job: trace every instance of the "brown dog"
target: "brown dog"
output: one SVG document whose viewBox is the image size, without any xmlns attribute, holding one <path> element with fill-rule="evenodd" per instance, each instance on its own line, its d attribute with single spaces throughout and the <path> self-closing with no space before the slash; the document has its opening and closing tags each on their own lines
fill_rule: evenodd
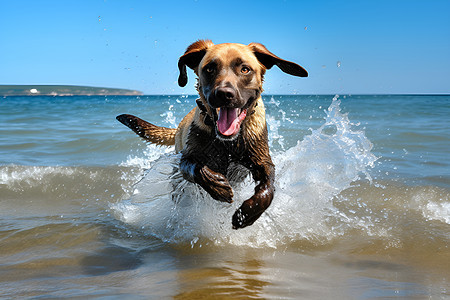
<svg viewBox="0 0 450 300">
<path fill-rule="evenodd" d="M 263 78 L 266 70 L 276 65 L 284 72 L 295 76 L 308 77 L 307 71 L 297 64 L 282 59 L 269 52 L 262 44 L 254 43 L 247 45 L 226 43 L 214 45 L 210 40 L 201 40 L 190 45 L 178 63 L 180 74 L 178 80 L 179 85 L 183 87 L 187 84 L 186 66 L 193 69 L 198 78 L 197 90 L 201 98 L 197 100 L 197 105 L 180 123 L 177 129 L 156 126 L 131 115 L 121 115 L 116 118 L 148 141 L 161 145 L 175 145 L 176 151 L 182 153 L 180 169 L 185 179 L 198 184 L 216 200 L 232 203 L 233 191 L 229 183 L 230 176 L 234 173 L 237 166 L 241 165 L 248 169 L 257 183 L 254 195 L 243 203 L 232 217 L 232 226 L 236 229 L 252 225 L 270 205 L 274 194 L 274 186 L 275 168 L 269 153 L 267 128 L 264 105 L 261 98 Z"/>
</svg>

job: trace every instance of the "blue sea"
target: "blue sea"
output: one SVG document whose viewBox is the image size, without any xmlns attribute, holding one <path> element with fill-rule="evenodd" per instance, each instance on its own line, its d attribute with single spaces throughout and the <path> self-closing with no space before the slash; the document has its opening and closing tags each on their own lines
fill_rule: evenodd
<svg viewBox="0 0 450 300">
<path fill-rule="evenodd" d="M 0 98 L 0 298 L 8 298 L 249 299 L 449 299 L 450 292 L 450 95 L 262 95 L 266 106 L 270 148 L 276 168 L 276 194 L 272 205 L 254 225 L 241 230 L 232 230 L 231 217 L 238 206 L 253 193 L 254 184 L 249 177 L 234 186 L 234 204 L 218 203 L 196 185 L 183 181 L 177 169 L 180 156 L 172 148 L 148 144 L 114 119 L 118 114 L 131 113 L 160 126 L 175 127 L 195 105 L 195 95 L 166 96 L 134 96 L 8 97 Z"/>
</svg>

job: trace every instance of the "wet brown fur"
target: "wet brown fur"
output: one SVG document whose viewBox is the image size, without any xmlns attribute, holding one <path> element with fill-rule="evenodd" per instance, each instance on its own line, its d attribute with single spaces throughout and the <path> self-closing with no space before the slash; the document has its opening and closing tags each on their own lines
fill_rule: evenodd
<svg viewBox="0 0 450 300">
<path fill-rule="evenodd" d="M 254 195 L 243 203 L 233 216 L 232 221 L 233 229 L 242 228 L 253 224 L 271 203 L 274 193 L 275 168 L 269 153 L 267 128 L 264 105 L 261 98 L 263 78 L 266 71 L 276 64 L 283 72 L 296 76 L 307 77 L 307 72 L 297 64 L 281 59 L 270 52 L 261 44 L 253 43 L 248 45 L 234 44 L 222 44 L 214 45 L 210 40 L 200 40 L 190 45 L 184 55 L 180 57 L 178 65 L 180 72 L 179 85 L 184 87 L 187 83 L 186 65 L 192 69 L 198 77 L 197 88 L 201 103 L 185 116 L 176 129 L 156 126 L 134 116 L 128 115 L 121 115 L 116 118 L 130 128 L 147 141 L 161 145 L 175 145 L 175 150 L 182 153 L 180 169 L 185 179 L 196 183 L 203 187 L 215 200 L 232 203 L 233 191 L 229 183 L 229 177 L 235 164 L 241 165 L 248 169 L 257 183 Z M 240 127 L 240 132 L 231 138 L 219 134 L 215 125 L 220 107 L 228 107 L 247 109 L 247 115 Z M 250 74 L 241 74 L 244 67 L 250 68 Z M 230 91 L 226 95 L 217 91 Z"/>
</svg>

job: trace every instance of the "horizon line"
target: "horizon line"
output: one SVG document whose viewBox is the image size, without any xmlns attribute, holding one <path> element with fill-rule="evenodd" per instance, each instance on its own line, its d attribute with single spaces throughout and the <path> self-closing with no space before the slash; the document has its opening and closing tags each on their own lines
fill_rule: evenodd
<svg viewBox="0 0 450 300">
<path fill-rule="evenodd" d="M 265 94 L 265 93 L 260 96 L 340 96 L 379 96 L 450 96 L 450 93 L 329 93 L 307 94 L 280 94 L 276 93 L 272 94 Z M 193 97 L 198 97 L 198 94 L 143 94 L 137 95 L 125 95 L 111 94 L 107 95 L 103 94 L 95 94 L 85 95 L 81 94 L 65 95 L 47 95 L 43 94 L 31 95 L 4 95 L 0 94 L 0 97 L 6 98 L 7 97 L 77 97 L 75 96 L 92 97 L 100 96 L 109 97 L 134 97 L 157 96 L 170 96 Z"/>
</svg>

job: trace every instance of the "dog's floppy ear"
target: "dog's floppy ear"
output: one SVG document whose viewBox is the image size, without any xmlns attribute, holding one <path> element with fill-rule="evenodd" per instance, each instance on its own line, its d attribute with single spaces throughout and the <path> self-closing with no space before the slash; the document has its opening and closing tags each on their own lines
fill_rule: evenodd
<svg viewBox="0 0 450 300">
<path fill-rule="evenodd" d="M 188 47 L 183 56 L 179 57 L 178 66 L 180 74 L 179 73 L 178 83 L 180 87 L 184 87 L 187 83 L 188 79 L 187 77 L 186 66 L 194 70 L 199 64 L 203 57 L 206 53 L 206 49 L 214 45 L 211 40 L 199 40 L 195 42 Z"/>
<path fill-rule="evenodd" d="M 263 45 L 259 43 L 252 43 L 248 45 L 253 51 L 256 57 L 259 61 L 266 69 L 270 69 L 273 65 L 277 65 L 282 71 L 288 74 L 301 77 L 308 77 L 308 72 L 304 68 L 297 64 L 289 61 L 284 60 L 278 57 L 272 53 Z"/>
</svg>

